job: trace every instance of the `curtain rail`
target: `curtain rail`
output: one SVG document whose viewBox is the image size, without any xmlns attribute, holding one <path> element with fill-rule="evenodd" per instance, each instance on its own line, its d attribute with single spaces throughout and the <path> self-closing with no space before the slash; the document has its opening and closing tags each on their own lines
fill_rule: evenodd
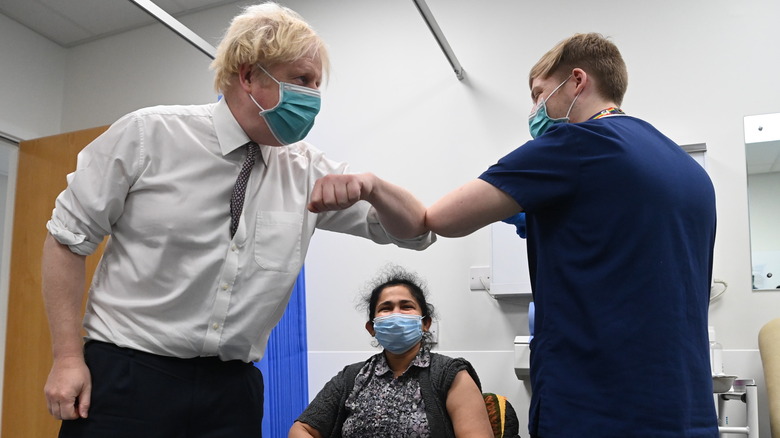
<svg viewBox="0 0 780 438">
<path fill-rule="evenodd" d="M 464 70 L 453 51 L 443 33 L 438 25 L 436 20 L 424 0 L 413 0 L 418 10 L 422 16 L 448 60 L 459 80 L 464 80 Z"/>
<path fill-rule="evenodd" d="M 0 131 L 0 140 L 3 140 L 10 143 L 17 145 L 22 141 L 22 139 Z"/>
<path fill-rule="evenodd" d="M 213 60 L 215 57 L 216 51 L 214 47 L 206 41 L 158 6 L 152 0 L 128 0 L 130 1 L 177 34 Z"/>
</svg>

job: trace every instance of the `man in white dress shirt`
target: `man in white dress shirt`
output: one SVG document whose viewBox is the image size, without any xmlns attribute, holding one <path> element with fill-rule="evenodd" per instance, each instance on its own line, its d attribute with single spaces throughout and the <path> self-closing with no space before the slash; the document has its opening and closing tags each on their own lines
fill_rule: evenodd
<svg viewBox="0 0 780 438">
<path fill-rule="evenodd" d="M 80 153 L 76 171 L 68 176 L 68 186 L 59 196 L 49 223 L 43 258 L 43 292 L 52 335 L 54 361 L 45 389 L 50 414 L 63 421 L 60 437 L 260 437 L 261 431 L 263 381 L 252 362 L 261 359 L 270 331 L 282 316 L 315 228 L 367 237 L 378 243 L 422 250 L 436 239 L 422 224 L 424 206 L 406 191 L 371 174 L 349 174 L 345 164 L 332 161 L 303 140 L 319 109 L 319 87 L 329 59 L 323 41 L 297 13 L 272 3 L 249 7 L 231 22 L 212 65 L 216 73 L 215 86 L 225 96 L 218 103 L 194 106 L 161 106 L 141 109 L 123 117 Z M 86 313 L 81 320 L 85 256 L 93 253 L 106 234 L 111 236 L 91 285 Z M 233 192 L 242 166 L 252 171 L 238 186 L 246 186 L 245 196 Z"/>
</svg>

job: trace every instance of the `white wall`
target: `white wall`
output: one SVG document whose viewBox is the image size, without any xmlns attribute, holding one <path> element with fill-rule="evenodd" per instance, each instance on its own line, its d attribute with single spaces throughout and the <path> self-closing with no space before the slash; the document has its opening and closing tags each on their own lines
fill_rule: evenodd
<svg viewBox="0 0 780 438">
<path fill-rule="evenodd" d="M 60 128 L 63 108 L 64 70 L 67 51 L 41 36 L 0 14 L 0 83 L 0 95 L 2 99 L 0 106 L 0 133 L 9 134 L 17 138 L 26 139 L 36 138 L 61 132 Z"/>
<path fill-rule="evenodd" d="M 152 25 L 70 49 L 65 74 L 67 86 L 64 95 L 63 132 L 108 124 L 126 113 L 142 107 L 163 104 L 196 104 L 216 101 L 217 96 L 212 87 L 213 75 L 209 69 L 210 59 L 177 35 L 161 25 Z M 222 15 L 213 10 L 207 17 L 208 29 L 201 29 L 197 32 L 209 42 L 216 45 L 230 19 L 238 11 L 234 8 L 222 9 Z M 180 20 L 194 29 L 198 17 Z"/>
<path fill-rule="evenodd" d="M 531 106 L 527 84 L 527 70 L 550 46 L 575 32 L 599 31 L 615 39 L 629 67 L 630 85 L 623 107 L 628 113 L 646 119 L 680 143 L 707 143 L 707 167 L 716 187 L 719 219 L 714 276 L 729 283 L 728 292 L 711 306 L 710 318 L 726 351 L 726 371 L 760 380 L 761 368 L 755 359 L 760 325 L 780 315 L 780 294 L 751 291 L 745 163 L 742 122 L 745 115 L 780 112 L 774 71 L 780 66 L 772 45 L 780 36 L 775 20 L 780 14 L 780 2 L 707 0 L 575 4 L 561 0 L 543 2 L 427 0 L 467 74 L 467 80 L 458 81 L 412 2 L 389 2 L 381 0 L 342 0 L 337 2 L 282 0 L 307 18 L 329 43 L 333 64 L 332 78 L 324 92 L 323 110 L 308 139 L 335 159 L 350 161 L 356 170 L 368 170 L 413 191 L 427 204 L 474 177 L 505 153 L 529 139 L 526 118 Z M 442 239 L 427 251 L 416 253 L 322 231 L 315 237 L 307 261 L 311 396 L 340 367 L 374 352 L 362 327 L 366 318 L 355 310 L 355 295 L 381 265 L 393 260 L 426 276 L 441 319 L 439 351 L 472 359 L 482 377 L 484 389 L 504 393 L 518 408 L 523 423 L 526 419 L 527 391 L 511 372 L 513 336 L 527 333 L 527 301 L 500 301 L 468 290 L 468 267 L 490 265 L 489 232 L 484 229 L 462 239 Z M 73 130 L 109 123 L 124 113 L 141 106 L 163 103 L 206 103 L 214 100 L 207 58 L 157 25 L 68 50 L 62 98 L 62 131 Z M 230 5 L 181 19 L 201 36 L 215 43 L 237 8 Z M 23 71 L 40 69 L 40 58 L 51 57 L 51 46 L 29 48 L 43 55 L 19 58 Z M 54 94 L 46 101 L 39 99 L 23 113 L 38 114 L 59 99 Z M 19 124 L 7 108 L 3 106 L 0 123 Z M 35 89 L 40 83 L 22 78 L 24 89 Z M 768 436 L 765 407 L 761 408 L 764 436 Z"/>
</svg>

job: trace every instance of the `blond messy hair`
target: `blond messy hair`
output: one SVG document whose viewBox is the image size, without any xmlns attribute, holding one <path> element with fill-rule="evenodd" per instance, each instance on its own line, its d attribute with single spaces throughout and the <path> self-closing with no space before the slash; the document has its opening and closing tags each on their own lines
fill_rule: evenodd
<svg viewBox="0 0 780 438">
<path fill-rule="evenodd" d="M 603 97 L 621 106 L 627 87 L 628 79 L 627 70 L 623 59 L 616 45 L 599 33 L 588 33 L 586 34 L 576 34 L 562 41 L 541 57 L 539 61 L 534 65 L 529 74 L 529 87 L 532 86 L 533 79 L 537 78 L 546 79 L 555 75 L 561 79 L 568 76 L 574 68 L 581 68 L 593 79 L 597 90 Z"/>
<path fill-rule="evenodd" d="M 329 59 L 326 47 L 322 39 L 301 16 L 292 10 L 273 2 L 269 2 L 246 7 L 240 15 L 234 17 L 217 49 L 216 56 L 210 66 L 215 72 L 214 88 L 218 92 L 224 91 L 230 86 L 232 78 L 238 73 L 240 66 L 250 64 L 268 67 L 281 63 L 293 62 L 304 57 L 318 54 L 322 62 L 323 71 L 327 74 L 329 67 Z"/>
</svg>

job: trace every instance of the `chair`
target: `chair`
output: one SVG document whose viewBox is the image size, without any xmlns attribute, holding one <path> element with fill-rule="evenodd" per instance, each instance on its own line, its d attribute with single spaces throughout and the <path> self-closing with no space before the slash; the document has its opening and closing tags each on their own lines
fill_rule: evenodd
<svg viewBox="0 0 780 438">
<path fill-rule="evenodd" d="M 492 393 L 482 393 L 484 398 L 489 418 L 493 432 L 495 438 L 520 438 L 519 433 L 519 421 L 515 411 L 511 404 L 504 396 Z"/>
<path fill-rule="evenodd" d="M 767 390 L 771 432 L 772 438 L 780 438 L 780 317 L 766 323 L 761 329 L 759 333 L 759 347 Z"/>
</svg>

